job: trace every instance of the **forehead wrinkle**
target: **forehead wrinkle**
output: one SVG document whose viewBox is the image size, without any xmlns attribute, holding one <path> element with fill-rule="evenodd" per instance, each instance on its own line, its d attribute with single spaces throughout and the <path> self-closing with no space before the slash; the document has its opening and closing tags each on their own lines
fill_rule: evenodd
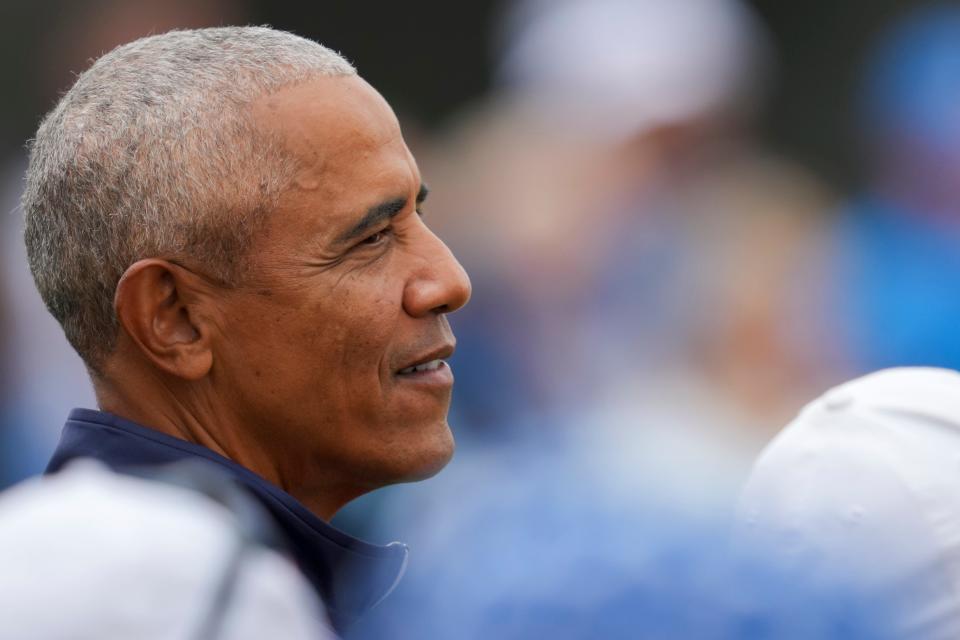
<svg viewBox="0 0 960 640">
<path fill-rule="evenodd" d="M 327 171 L 328 160 L 316 149 L 310 155 L 309 159 L 294 154 L 295 160 L 299 166 L 292 181 L 292 187 L 301 191 L 314 191 L 320 189 L 322 185 L 321 178 Z"/>
<path fill-rule="evenodd" d="M 331 138 L 323 142 L 311 140 L 307 137 L 288 139 L 285 145 L 300 167 L 291 185 L 302 191 L 327 190 L 329 197 L 339 196 L 349 190 L 342 187 L 353 183 L 365 175 L 370 181 L 369 172 L 371 166 L 375 167 L 379 160 L 388 158 L 399 148 L 406 149 L 400 130 L 391 128 L 375 131 L 372 126 L 363 129 L 350 129 L 346 131 L 332 132 Z M 376 173 L 390 173 L 389 169 L 379 166 Z M 392 182 L 393 176 L 383 179 L 384 182 Z"/>
</svg>

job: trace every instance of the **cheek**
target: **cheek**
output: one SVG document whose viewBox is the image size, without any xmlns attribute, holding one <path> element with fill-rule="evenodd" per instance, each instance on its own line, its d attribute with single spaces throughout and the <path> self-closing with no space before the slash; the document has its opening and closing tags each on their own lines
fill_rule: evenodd
<svg viewBox="0 0 960 640">
<path fill-rule="evenodd" d="M 264 321 L 265 328 L 275 334 L 270 338 L 278 364 L 282 362 L 288 374 L 279 376 L 296 386 L 295 378 L 305 385 L 321 385 L 326 390 L 343 396 L 361 392 L 367 396 L 371 393 L 370 385 L 388 369 L 390 348 L 395 339 L 401 307 L 401 291 L 392 292 L 385 286 L 366 278 L 348 276 L 338 282 L 337 286 L 292 300 L 279 300 L 273 311 L 276 320 L 274 325 Z"/>
<path fill-rule="evenodd" d="M 362 363 L 369 364 L 371 360 L 380 360 L 394 336 L 398 324 L 401 299 L 398 291 L 395 295 L 386 288 L 359 278 L 345 280 L 327 295 L 313 301 L 309 314 L 314 319 L 305 330 L 305 338 L 314 340 L 332 355 L 340 354 L 338 359 L 341 364 Z"/>
<path fill-rule="evenodd" d="M 273 287 L 268 293 L 261 292 L 237 305 L 230 317 L 237 319 L 234 327 L 225 327 L 227 367 L 230 371 L 228 383 L 242 405 L 257 404 L 259 412 L 280 414 L 295 422 L 324 423 L 334 428 L 346 418 L 376 421 L 382 412 L 392 364 L 391 356 L 402 342 L 399 332 L 402 322 L 402 283 L 387 276 L 397 271 L 386 260 L 380 273 L 357 272 L 323 282 L 319 276 L 308 286 Z"/>
</svg>

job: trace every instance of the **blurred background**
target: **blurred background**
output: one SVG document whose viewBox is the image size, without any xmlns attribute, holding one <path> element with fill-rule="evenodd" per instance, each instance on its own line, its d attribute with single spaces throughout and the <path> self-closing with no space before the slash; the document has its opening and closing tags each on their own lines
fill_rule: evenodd
<svg viewBox="0 0 960 640">
<path fill-rule="evenodd" d="M 0 6 L 0 68 L 6 90 L 0 103 L 0 200 L 4 249 L 0 257 L 0 487 L 42 470 L 70 407 L 94 404 L 82 366 L 39 301 L 26 267 L 17 205 L 25 162 L 24 145 L 47 110 L 91 59 L 125 41 L 177 27 L 264 23 L 315 39 L 344 53 L 395 108 L 431 192 L 426 218 L 466 266 L 475 286 L 472 303 L 452 319 L 460 344 L 452 363 L 457 379 L 451 423 L 458 438 L 458 456 L 437 479 L 374 493 L 347 508 L 335 522 L 374 541 L 402 538 L 413 547 L 411 573 L 368 632 L 427 602 L 458 626 L 481 609 L 523 618 L 497 595 L 522 593 L 539 604 L 562 602 L 572 582 L 599 602 L 644 572 L 699 579 L 691 561 L 662 565 L 634 553 L 640 539 L 692 549 L 669 527 L 650 528 L 651 513 L 681 522 L 722 520 L 759 449 L 809 400 L 838 381 L 892 364 L 960 367 L 960 161 L 960 5 L 898 0 L 779 2 L 760 0 L 410 0 L 404 3 L 237 0 L 94 1 L 6 0 Z M 445 637 L 439 615 L 430 631 L 409 620 L 410 637 Z M 547 608 L 541 617 L 569 630 L 578 623 Z M 511 637 L 500 627 L 486 637 Z"/>
</svg>

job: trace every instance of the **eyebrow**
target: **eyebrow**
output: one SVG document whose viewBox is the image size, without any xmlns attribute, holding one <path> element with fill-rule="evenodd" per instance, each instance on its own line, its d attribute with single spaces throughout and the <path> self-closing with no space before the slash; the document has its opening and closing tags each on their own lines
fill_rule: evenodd
<svg viewBox="0 0 960 640">
<path fill-rule="evenodd" d="M 379 203 L 369 208 L 364 216 L 354 225 L 338 237 L 337 243 L 343 243 L 355 239 L 371 228 L 388 219 L 395 217 L 406 207 L 408 202 L 406 198 L 396 198 Z M 426 184 L 421 184 L 416 200 L 417 205 L 421 204 L 429 194 L 429 189 Z"/>
</svg>

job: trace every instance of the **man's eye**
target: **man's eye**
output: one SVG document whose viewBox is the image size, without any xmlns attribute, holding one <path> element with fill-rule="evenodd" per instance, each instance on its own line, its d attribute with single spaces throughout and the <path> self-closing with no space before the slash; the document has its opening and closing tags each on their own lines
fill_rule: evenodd
<svg viewBox="0 0 960 640">
<path fill-rule="evenodd" d="M 385 240 L 389 232 L 389 231 L 385 229 L 370 235 L 360 242 L 361 245 L 375 245 L 379 244 Z"/>
</svg>

